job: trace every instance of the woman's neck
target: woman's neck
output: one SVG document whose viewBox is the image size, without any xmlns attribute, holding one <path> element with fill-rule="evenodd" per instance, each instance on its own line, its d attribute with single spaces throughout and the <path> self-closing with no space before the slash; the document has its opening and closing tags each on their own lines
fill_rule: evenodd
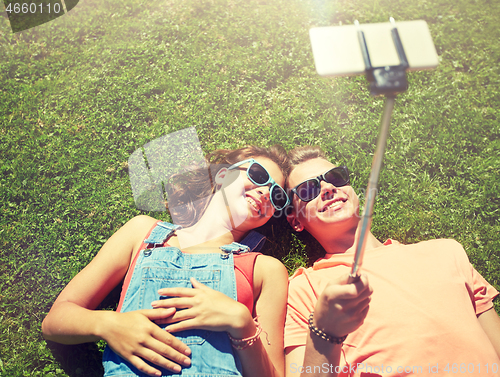
<svg viewBox="0 0 500 377">
<path fill-rule="evenodd" d="M 172 245 L 189 252 L 213 252 L 221 246 L 240 241 L 244 237 L 246 232 L 233 228 L 233 223 L 229 209 L 225 205 L 224 200 L 216 193 L 204 213 L 200 220 L 190 227 L 182 229 L 176 232 L 176 237 L 172 241 Z"/>
<path fill-rule="evenodd" d="M 210 229 L 206 228 L 198 228 L 196 225 L 191 227 L 177 231 L 176 236 L 169 240 L 169 244 L 187 252 L 196 253 L 207 253 L 218 252 L 220 246 L 232 243 L 235 239 L 233 234 L 229 231 L 220 234 L 210 233 Z"/>
</svg>

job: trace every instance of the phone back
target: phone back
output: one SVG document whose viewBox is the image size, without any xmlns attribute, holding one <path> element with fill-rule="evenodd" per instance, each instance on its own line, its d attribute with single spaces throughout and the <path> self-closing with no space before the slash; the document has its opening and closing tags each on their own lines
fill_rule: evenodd
<svg viewBox="0 0 500 377">
<path fill-rule="evenodd" d="M 315 64 L 318 74 L 322 76 L 353 75 L 364 74 L 365 66 L 358 37 L 358 27 L 354 25 L 346 25 L 344 26 L 318 27 L 310 29 L 310 36 Z M 438 64 L 438 58 L 432 38 L 426 22 L 422 20 L 397 22 L 396 26 L 409 64 L 409 70 L 434 69 Z M 367 47 L 373 67 L 379 67 L 395 65 L 399 65 L 399 58 L 391 35 L 392 23 L 359 24 L 359 28 L 364 32 Z"/>
</svg>

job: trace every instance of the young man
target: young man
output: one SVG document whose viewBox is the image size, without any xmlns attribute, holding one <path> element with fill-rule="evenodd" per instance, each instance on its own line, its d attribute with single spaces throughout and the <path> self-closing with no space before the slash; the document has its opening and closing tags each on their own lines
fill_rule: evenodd
<svg viewBox="0 0 500 377">
<path fill-rule="evenodd" d="M 315 263 L 312 268 L 298 270 L 290 280 L 285 336 L 286 368 L 287 377 L 302 375 L 354 376 L 451 375 L 461 373 L 477 376 L 500 376 L 500 319 L 493 308 L 492 300 L 499 293 L 475 271 L 461 245 L 452 240 L 433 240 L 405 246 L 389 239 L 384 245 L 370 233 L 367 239 L 361 280 L 349 284 L 348 277 L 353 259 L 356 236 L 360 229 L 359 200 L 349 182 L 347 167 L 337 167 L 329 162 L 317 147 L 302 147 L 290 152 L 292 169 L 287 181 L 293 208 L 288 217 L 289 224 L 297 231 L 307 230 L 325 249 L 326 255 Z"/>
</svg>

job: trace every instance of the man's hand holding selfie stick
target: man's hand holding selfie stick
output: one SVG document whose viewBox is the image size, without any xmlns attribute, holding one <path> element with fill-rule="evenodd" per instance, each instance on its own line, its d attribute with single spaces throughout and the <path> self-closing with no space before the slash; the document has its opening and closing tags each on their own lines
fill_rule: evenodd
<svg viewBox="0 0 500 377">
<path fill-rule="evenodd" d="M 397 23 L 391 18 L 389 23 L 360 25 L 357 21 L 352 25 L 334 27 L 312 28 L 310 34 L 317 73 L 324 76 L 365 74 L 370 84 L 370 93 L 375 96 L 384 95 L 386 99 L 376 150 L 373 159 L 363 214 L 354 242 L 355 255 L 350 273 L 331 280 L 320 295 L 309 320 L 310 331 L 304 354 L 304 365 L 339 365 L 342 345 L 348 334 L 358 329 L 366 318 L 373 290 L 366 276 L 360 274 L 365 248 L 370 231 L 374 202 L 376 197 L 378 180 L 387 139 L 391 115 L 394 107 L 396 95 L 407 90 L 406 70 L 411 70 L 435 68 L 438 61 L 434 45 L 425 21 L 413 21 Z M 327 375 L 337 375 L 331 371 Z M 359 48 L 354 47 L 357 41 Z"/>
</svg>

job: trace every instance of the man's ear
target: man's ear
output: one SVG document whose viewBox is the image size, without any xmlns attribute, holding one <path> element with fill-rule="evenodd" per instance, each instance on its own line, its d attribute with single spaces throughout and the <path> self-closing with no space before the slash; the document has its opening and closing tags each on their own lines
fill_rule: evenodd
<svg viewBox="0 0 500 377">
<path fill-rule="evenodd" d="M 304 227 L 299 220 L 296 215 L 294 209 L 293 209 L 287 213 L 287 220 L 290 225 L 295 231 L 300 232 L 304 230 Z"/>
</svg>

